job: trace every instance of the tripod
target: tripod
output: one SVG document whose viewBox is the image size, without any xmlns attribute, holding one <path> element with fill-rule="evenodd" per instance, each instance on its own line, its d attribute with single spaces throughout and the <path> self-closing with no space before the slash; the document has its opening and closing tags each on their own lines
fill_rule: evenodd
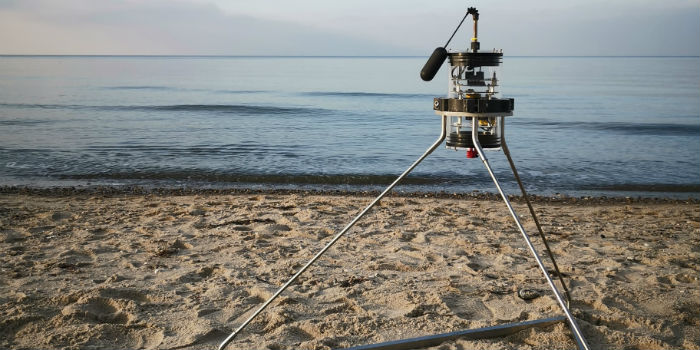
<svg viewBox="0 0 700 350">
<path fill-rule="evenodd" d="M 536 261 L 564 314 L 579 349 L 584 350 L 590 349 L 583 336 L 576 321 L 569 310 L 570 298 L 569 292 L 550 249 L 531 203 L 516 169 L 505 140 L 504 128 L 505 118 L 502 114 L 496 117 L 500 119 L 501 148 L 506 156 L 524 198 L 558 276 L 567 300 L 565 301 L 553 281 L 511 204 L 494 173 L 485 155 L 479 140 L 479 125 L 480 118 L 491 117 L 483 113 L 466 114 L 462 113 L 460 115 L 472 118 L 472 128 L 471 137 L 474 147 L 492 179 L 532 255 Z M 284 291 L 319 258 L 342 237 L 369 211 L 445 140 L 447 132 L 447 121 L 449 112 L 440 114 L 442 127 L 440 136 L 423 154 L 348 224 L 338 233 L 312 258 L 267 300 L 246 320 L 220 344 L 219 350 L 223 350 L 247 325 Z M 358 347 L 352 349 L 358 350 L 363 349 L 406 349 L 425 346 L 463 335 L 473 334 L 474 332 L 463 332 L 464 334 L 447 333 L 431 337 L 426 337 Z M 497 327 L 494 333 L 494 328 L 482 329 L 480 333 L 489 333 L 485 336 L 497 336 L 511 333 L 523 329 L 524 323 L 514 325 Z M 542 324 L 551 324 L 553 319 L 543 320 Z M 536 326 L 539 322 L 529 322 L 526 326 Z M 425 343 L 426 339 L 433 343 Z"/>
</svg>

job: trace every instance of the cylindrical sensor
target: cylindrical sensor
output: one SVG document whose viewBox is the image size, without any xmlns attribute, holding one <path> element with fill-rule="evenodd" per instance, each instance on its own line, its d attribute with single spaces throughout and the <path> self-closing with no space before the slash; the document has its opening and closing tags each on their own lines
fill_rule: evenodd
<svg viewBox="0 0 700 350">
<path fill-rule="evenodd" d="M 447 50 L 443 47 L 437 47 L 434 51 L 423 67 L 420 74 L 422 80 L 427 81 L 431 81 L 439 70 L 445 60 L 447 56 Z"/>
</svg>

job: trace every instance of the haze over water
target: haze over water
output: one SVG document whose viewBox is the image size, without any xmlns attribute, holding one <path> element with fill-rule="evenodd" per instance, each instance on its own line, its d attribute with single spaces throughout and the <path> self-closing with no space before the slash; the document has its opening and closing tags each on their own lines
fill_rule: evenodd
<svg viewBox="0 0 700 350">
<path fill-rule="evenodd" d="M 432 97 L 446 95 L 446 68 L 442 69 L 435 80 L 426 84 L 417 76 L 425 57 L 320 57 L 316 58 L 278 57 L 0 56 L 0 181 L 6 185 L 35 186 L 112 185 L 342 189 L 364 190 L 382 188 L 412 163 L 440 135 L 440 119 L 432 111 Z M 528 189 L 536 194 L 673 196 L 678 197 L 700 197 L 700 57 L 504 57 L 501 96 L 515 98 L 515 116 L 507 117 L 506 136 L 514 158 Z M 465 192 L 496 191 L 480 161 L 466 159 L 463 153 L 439 148 L 396 190 Z M 515 190 L 507 163 L 499 151 L 486 154 L 511 193 Z"/>
</svg>

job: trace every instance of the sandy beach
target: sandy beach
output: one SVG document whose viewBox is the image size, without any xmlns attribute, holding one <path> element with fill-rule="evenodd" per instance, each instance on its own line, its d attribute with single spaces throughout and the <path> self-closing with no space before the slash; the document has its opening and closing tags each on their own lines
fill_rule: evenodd
<svg viewBox="0 0 700 350">
<path fill-rule="evenodd" d="M 371 196 L 359 194 L 336 195 L 300 192 L 148 193 L 3 189 L 0 194 L 0 349 L 213 349 L 252 312 L 371 201 Z M 229 345 L 229 349 L 331 349 L 563 315 L 502 202 L 491 196 L 416 196 L 387 197 Z M 538 198 L 535 207 L 572 292 L 572 310 L 593 349 L 700 349 L 700 206 L 696 201 Z M 494 339 L 449 341 L 434 349 L 572 349 L 577 348 L 565 323 Z M 540 252 L 544 250 L 523 201 L 513 203 Z M 519 289 L 530 289 L 542 295 L 527 301 L 516 296 Z"/>
</svg>

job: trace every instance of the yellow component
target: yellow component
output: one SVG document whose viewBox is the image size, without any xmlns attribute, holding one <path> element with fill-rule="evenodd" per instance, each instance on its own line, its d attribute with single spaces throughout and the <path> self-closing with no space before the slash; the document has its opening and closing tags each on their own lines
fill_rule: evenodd
<svg viewBox="0 0 700 350">
<path fill-rule="evenodd" d="M 479 125 L 482 126 L 489 126 L 490 124 L 488 120 L 480 119 L 479 121 Z"/>
<path fill-rule="evenodd" d="M 472 41 L 477 41 L 477 38 L 476 37 L 472 37 L 471 40 Z"/>
</svg>

